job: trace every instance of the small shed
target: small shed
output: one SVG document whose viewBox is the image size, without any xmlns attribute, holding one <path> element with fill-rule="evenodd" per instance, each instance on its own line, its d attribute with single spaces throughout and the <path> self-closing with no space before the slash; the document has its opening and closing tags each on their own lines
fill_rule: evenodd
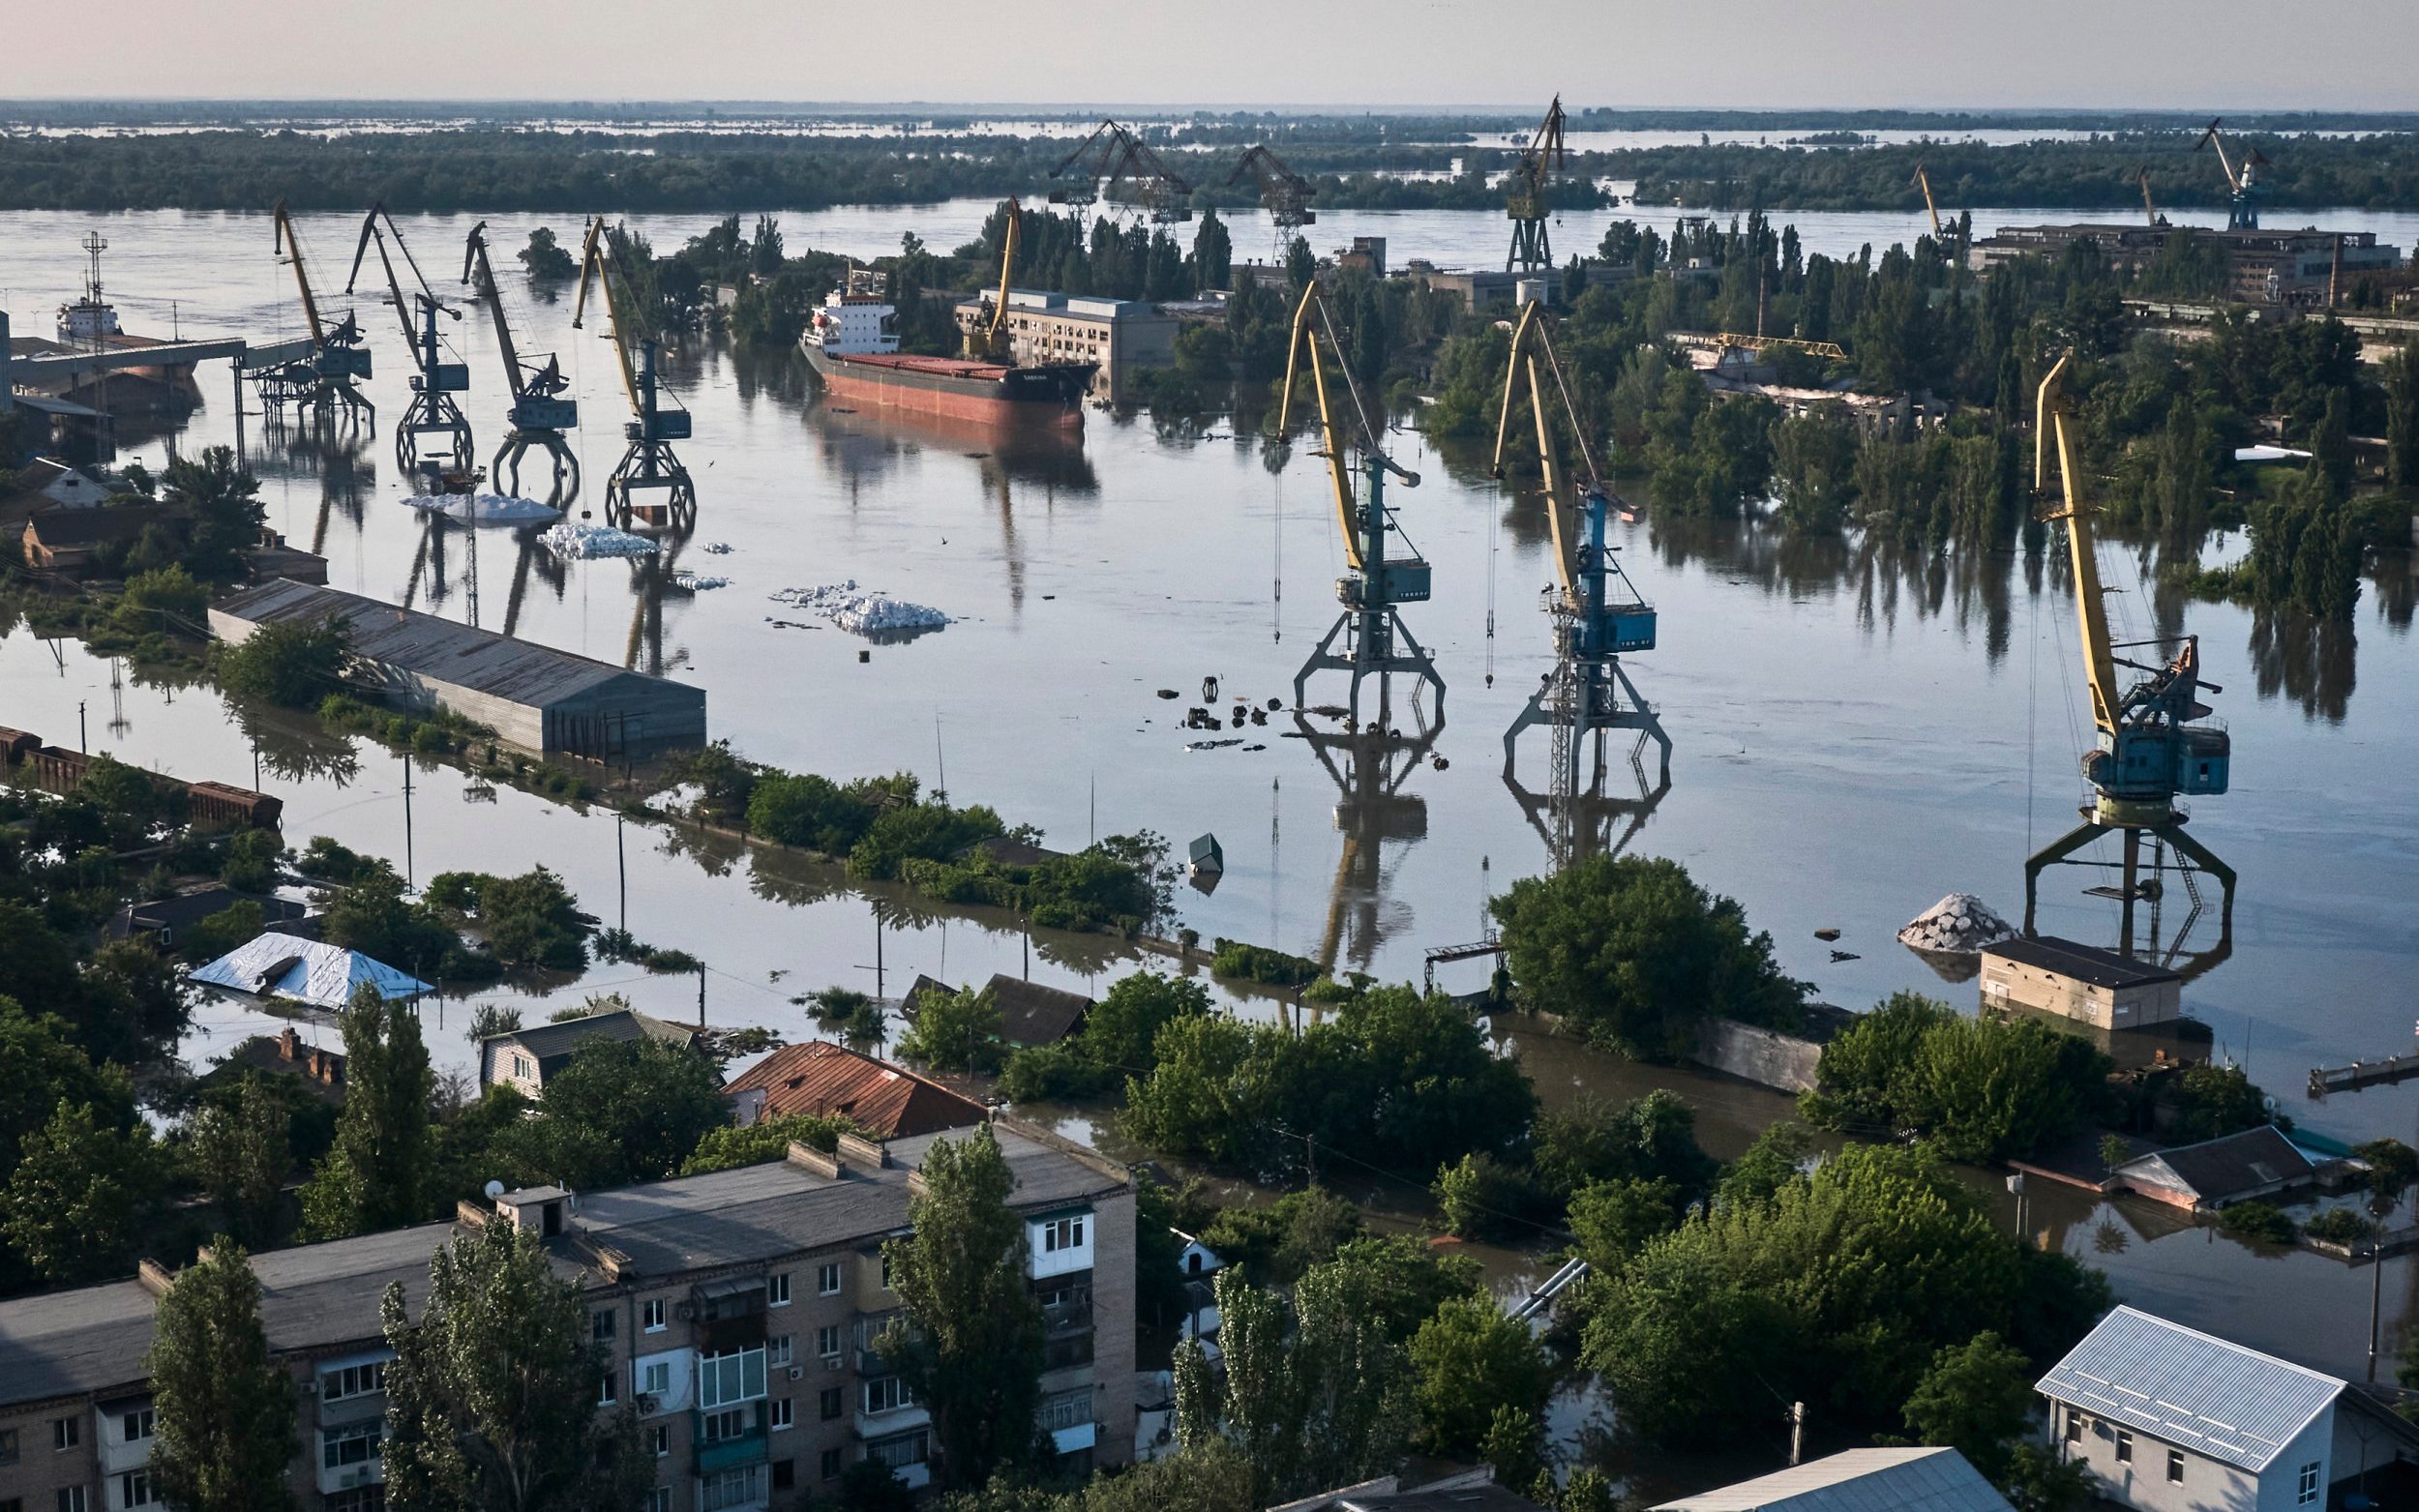
<svg viewBox="0 0 2419 1512">
<path fill-rule="evenodd" d="M 2054 936 L 2018 936 L 1984 947 L 1981 959 L 1981 1002 L 1986 1009 L 2023 1008 L 2075 1020 L 2104 1029 L 2129 1029 L 2168 1023 L 2181 1017 L 2179 973 L 2105 950 Z"/>
<path fill-rule="evenodd" d="M 530 1098 L 541 1097 L 545 1082 L 566 1065 L 581 1042 L 600 1037 L 625 1042 L 647 1038 L 695 1049 L 704 1032 L 702 1028 L 674 1023 L 633 1010 L 623 1009 L 540 1024 L 487 1037 L 480 1044 L 480 1086 L 509 1082 Z"/>
<path fill-rule="evenodd" d="M 1171 1233 L 1181 1242 L 1177 1263 L 1187 1278 L 1196 1278 L 1214 1273 L 1224 1267 L 1226 1261 L 1198 1237 L 1179 1230 L 1170 1229 Z"/>
<path fill-rule="evenodd" d="M 80 573 L 89 565 L 96 551 L 104 546 L 132 542 L 150 526 L 164 522 L 170 517 L 163 507 L 154 505 L 120 505 L 104 508 L 53 506 L 37 512 L 26 519 L 22 534 L 23 558 L 28 565 L 39 570 L 63 573 Z"/>
<path fill-rule="evenodd" d="M 374 682 L 388 702 L 409 708 L 441 708 L 489 726 L 506 743 L 524 750 L 606 759 L 701 744 L 706 732 L 704 690 L 329 587 L 279 578 L 230 596 L 209 608 L 211 633 L 229 643 L 241 643 L 266 623 L 344 621 L 350 630 L 357 670 Z"/>
<path fill-rule="evenodd" d="M 2177 1207 L 2207 1213 L 2235 1202 L 2270 1197 L 2315 1180 L 2319 1167 L 2272 1125 L 2141 1155 L 2115 1168 L 2111 1180 L 2142 1197 Z"/>
<path fill-rule="evenodd" d="M 330 1011 L 344 1008 L 362 987 L 372 987 L 387 1001 L 413 997 L 434 990 L 433 986 L 352 949 L 278 932 L 268 932 L 191 973 L 192 981 L 258 995 L 284 998 Z"/>
<path fill-rule="evenodd" d="M 1001 1022 L 1000 1040 L 1019 1049 L 1054 1044 L 1082 1029 L 1093 1000 L 1079 993 L 996 973 L 983 988 L 1000 1011 Z M 929 976 L 919 975 L 902 1001 L 902 1013 L 911 1021 L 927 998 L 955 996 L 957 991 Z"/>
</svg>

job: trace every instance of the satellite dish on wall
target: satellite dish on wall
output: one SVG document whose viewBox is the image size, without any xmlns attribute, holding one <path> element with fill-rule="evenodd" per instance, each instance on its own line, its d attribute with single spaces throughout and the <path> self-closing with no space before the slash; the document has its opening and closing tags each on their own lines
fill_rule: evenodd
<svg viewBox="0 0 2419 1512">
<path fill-rule="evenodd" d="M 499 1199 L 503 1196 L 506 1190 L 505 1186 L 500 1180 L 491 1179 L 485 1185 L 483 1189 L 485 1196 L 492 1201 Z"/>
</svg>

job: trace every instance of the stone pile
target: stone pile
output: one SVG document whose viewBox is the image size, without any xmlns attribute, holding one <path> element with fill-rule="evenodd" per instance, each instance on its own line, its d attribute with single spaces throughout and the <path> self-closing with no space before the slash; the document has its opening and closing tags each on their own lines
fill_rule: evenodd
<svg viewBox="0 0 2419 1512">
<path fill-rule="evenodd" d="M 1942 955 L 1975 955 L 1986 947 L 2016 936 L 2017 929 L 1996 914 L 1974 894 L 1953 893 L 1909 922 L 1897 933 L 1898 941 L 1916 950 Z"/>
<path fill-rule="evenodd" d="M 860 588 L 852 578 L 844 582 L 808 588 L 785 588 L 770 596 L 774 601 L 819 613 L 843 630 L 872 637 L 942 628 L 951 622 L 942 611 Z"/>
</svg>

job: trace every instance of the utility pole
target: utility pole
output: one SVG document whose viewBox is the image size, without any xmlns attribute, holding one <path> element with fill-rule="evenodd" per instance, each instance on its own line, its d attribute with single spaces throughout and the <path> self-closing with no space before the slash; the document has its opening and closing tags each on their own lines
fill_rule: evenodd
<svg viewBox="0 0 2419 1512">
<path fill-rule="evenodd" d="M 78 705 L 79 738 L 78 751 L 87 754 L 89 750 L 85 717 L 86 702 L 79 699 Z"/>
<path fill-rule="evenodd" d="M 622 815 L 616 813 L 616 842 L 619 904 L 619 927 L 623 933 L 627 934 L 627 888 L 625 833 L 626 821 Z"/>
<path fill-rule="evenodd" d="M 1802 1464 L 1803 1433 L 1806 1415 L 1806 1406 L 1803 1401 L 1791 1402 L 1787 1416 L 1790 1427 L 1790 1442 L 1788 1463 L 1791 1468 Z"/>
<path fill-rule="evenodd" d="M 2367 1382 L 2373 1384 L 2376 1381 L 2379 1337 L 2379 1319 L 2383 1256 L 2384 1219 L 2373 1219 L 2371 1265 L 2373 1287 L 2367 1355 Z"/>
<path fill-rule="evenodd" d="M 410 757 L 407 754 L 403 756 L 403 797 L 405 821 L 406 875 L 407 890 L 414 886 L 414 872 L 412 839 L 411 797 L 412 790 Z"/>
<path fill-rule="evenodd" d="M 705 1027 L 706 966 L 701 962 L 698 972 L 698 1022 L 701 1028 Z"/>
</svg>

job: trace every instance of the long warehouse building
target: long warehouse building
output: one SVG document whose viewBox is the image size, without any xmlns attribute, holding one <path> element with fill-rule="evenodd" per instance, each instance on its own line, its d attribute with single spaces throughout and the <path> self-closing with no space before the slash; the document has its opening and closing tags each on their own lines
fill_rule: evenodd
<svg viewBox="0 0 2419 1512">
<path fill-rule="evenodd" d="M 268 623 L 346 621 L 357 673 L 373 679 L 389 703 L 415 709 L 441 708 L 493 728 L 500 741 L 526 751 L 611 759 L 704 743 L 706 727 L 704 690 L 328 587 L 281 578 L 242 591 L 211 607 L 208 619 L 215 637 L 239 644 Z"/>
</svg>

